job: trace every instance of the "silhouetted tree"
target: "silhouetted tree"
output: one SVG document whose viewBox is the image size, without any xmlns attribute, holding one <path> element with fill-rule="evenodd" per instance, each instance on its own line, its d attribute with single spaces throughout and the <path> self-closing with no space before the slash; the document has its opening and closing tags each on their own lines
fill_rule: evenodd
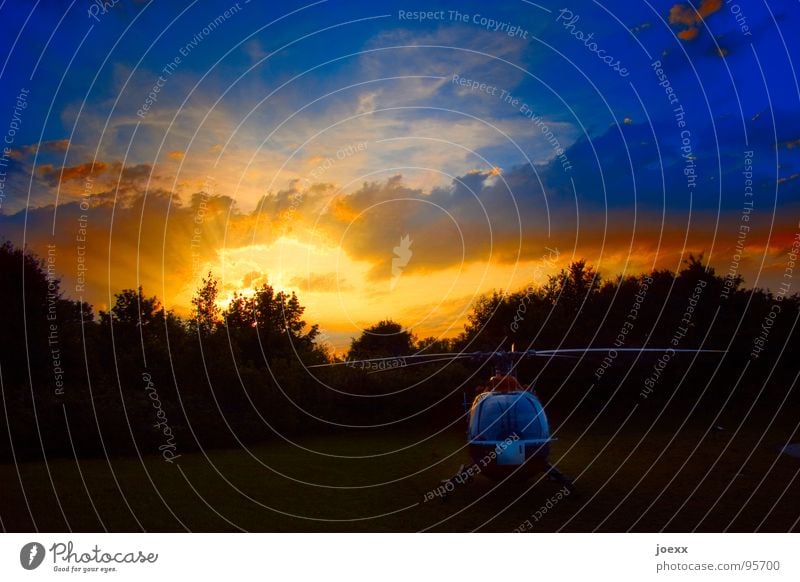
<svg viewBox="0 0 800 582">
<path fill-rule="evenodd" d="M 431 336 L 419 340 L 416 345 L 416 350 L 422 353 L 446 353 L 454 351 L 454 340 L 443 338 L 438 338 Z"/>
<path fill-rule="evenodd" d="M 265 283 L 251 295 L 236 294 L 221 314 L 217 304 L 219 285 L 210 272 L 193 299 L 193 314 L 187 324 L 140 288 L 122 290 L 96 323 L 90 305 L 65 299 L 49 265 L 7 243 L 0 247 L 0 307 L 3 311 L 0 357 L 5 409 L 0 420 L 0 458 L 10 460 L 11 433 L 17 461 L 46 453 L 61 455 L 112 455 L 156 454 L 163 435 L 153 429 L 153 397 L 146 387 L 150 381 L 184 451 L 199 446 L 236 446 L 241 442 L 268 438 L 264 423 L 283 432 L 325 430 L 301 411 L 346 424 L 388 422 L 404 416 L 421 423 L 437 418 L 450 422 L 460 413 L 461 391 L 474 385 L 474 362 L 402 367 L 377 374 L 346 366 L 308 370 L 300 364 L 323 363 L 329 356 L 315 344 L 320 329 L 304 320 L 305 309 L 296 294 L 282 292 Z M 508 293 L 494 292 L 477 300 L 458 340 L 427 338 L 417 341 L 412 332 L 390 319 L 379 321 L 350 342 L 350 359 L 406 355 L 420 349 L 427 353 L 500 348 L 610 346 L 666 346 L 676 339 L 678 347 L 728 348 L 722 367 L 716 358 L 700 358 L 687 369 L 688 356 L 676 355 L 659 373 L 659 385 L 651 397 L 690 409 L 713 412 L 722 403 L 747 410 L 757 396 L 759 405 L 784 402 L 796 373 L 786 348 L 791 346 L 799 297 L 746 288 L 738 275 L 727 282 L 698 257 L 690 256 L 677 274 L 666 270 L 602 280 L 585 261 L 576 261 L 544 284 Z M 642 357 L 637 367 L 620 355 L 613 359 L 604 352 L 595 357 L 549 360 L 541 358 L 520 362 L 520 376 L 527 380 L 539 374 L 540 393 L 583 423 L 582 408 L 627 411 L 653 368 L 654 357 Z M 67 385 L 62 397 L 53 390 L 55 360 Z M 647 422 L 647 411 L 661 408 L 643 405 L 634 418 Z M 595 373 L 604 356 L 611 361 L 601 376 Z M 52 324 L 57 324 L 58 343 L 52 343 Z M 356 398 L 352 395 L 382 395 L 386 398 Z M 752 355 L 755 340 L 760 342 L 757 357 Z M 773 368 L 779 354 L 783 365 Z M 627 398 L 620 407 L 613 400 Z"/>
<path fill-rule="evenodd" d="M 121 324 L 128 327 L 147 327 L 162 321 L 165 316 L 164 309 L 157 297 L 153 296 L 148 299 L 144 294 L 141 286 L 136 289 L 126 289 L 115 295 L 115 303 L 109 312 L 101 311 L 100 315 L 102 324 L 110 324 L 112 319 L 114 324 Z"/>
<path fill-rule="evenodd" d="M 193 297 L 191 301 L 194 308 L 192 316 L 189 322 L 190 330 L 200 334 L 202 336 L 207 336 L 215 331 L 219 323 L 221 310 L 217 304 L 218 294 L 218 282 L 209 270 L 208 276 L 203 278 L 201 286 Z"/>
<path fill-rule="evenodd" d="M 586 261 L 582 259 L 571 263 L 567 270 L 562 269 L 558 274 L 550 276 L 544 288 L 545 296 L 552 304 L 557 305 L 566 311 L 574 313 L 578 311 L 584 303 L 590 300 L 591 294 L 596 293 L 600 286 L 600 276 L 591 266 L 587 266 Z"/>
<path fill-rule="evenodd" d="M 404 329 L 402 325 L 387 318 L 364 330 L 359 338 L 352 339 L 348 357 L 352 359 L 359 359 L 382 356 L 399 356 L 411 354 L 414 350 L 415 337 L 412 333 Z"/>
</svg>

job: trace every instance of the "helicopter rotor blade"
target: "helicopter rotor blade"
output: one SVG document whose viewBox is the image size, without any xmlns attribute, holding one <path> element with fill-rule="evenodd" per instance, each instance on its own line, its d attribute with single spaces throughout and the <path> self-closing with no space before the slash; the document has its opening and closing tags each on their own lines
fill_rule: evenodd
<svg viewBox="0 0 800 582">
<path fill-rule="evenodd" d="M 371 374 L 385 371 L 411 367 L 441 362 L 452 362 L 463 358 L 447 357 L 445 358 L 439 358 L 427 360 L 415 361 L 401 365 L 393 367 L 387 367 L 370 370 L 366 373 Z"/>
<path fill-rule="evenodd" d="M 727 353 L 727 350 L 705 349 L 677 348 L 670 348 L 666 347 L 656 348 L 623 348 L 606 347 L 602 348 L 564 348 L 549 350 L 537 350 L 534 354 L 538 356 L 555 355 L 562 353 L 573 353 L 577 354 L 599 352 L 607 352 L 613 350 L 620 352 L 640 353 L 645 352 L 664 352 L 671 349 L 673 352 L 680 353 Z"/>
<path fill-rule="evenodd" d="M 405 368 L 440 362 L 451 361 L 458 359 L 459 358 L 447 357 L 449 358 L 444 358 L 412 362 L 407 364 L 393 367 L 386 367 L 368 371 L 367 373 L 370 374 L 396 369 Z M 571 354 L 549 354 L 548 357 L 557 358 L 561 358 L 573 360 L 577 360 L 579 356 Z M 536 354 L 525 352 L 517 352 L 517 355 L 539 355 Z M 469 358 L 473 359 L 479 356 L 470 355 Z M 496 353 L 500 354 L 503 352 L 498 352 Z M 508 354 L 515 355 L 510 353 Z"/>
<path fill-rule="evenodd" d="M 488 351 L 462 352 L 419 354 L 414 354 L 402 356 L 388 356 L 355 360 L 347 360 L 329 363 L 308 365 L 307 368 L 318 368 L 344 366 L 375 372 L 426 364 L 452 361 L 460 359 L 489 360 L 494 358 L 509 359 L 539 357 L 548 357 L 577 358 L 582 355 L 612 351 L 630 353 L 662 353 L 668 350 L 678 353 L 727 353 L 726 350 L 658 347 L 644 348 L 629 348 L 597 347 L 595 348 L 561 348 L 545 350 L 503 351 L 504 350 Z M 384 365 L 387 361 L 391 365 Z"/>
<path fill-rule="evenodd" d="M 443 360 L 475 357 L 481 354 L 481 352 L 463 352 L 459 353 L 442 353 L 420 354 L 415 354 L 403 356 L 389 356 L 356 360 L 347 360 L 336 362 L 321 364 L 315 364 L 307 366 L 309 368 L 315 368 L 339 366 L 347 366 L 359 368 L 365 368 L 369 365 L 387 361 L 412 360 L 416 360 L 424 358 L 434 358 Z M 395 366 L 399 368 L 404 366 Z"/>
</svg>

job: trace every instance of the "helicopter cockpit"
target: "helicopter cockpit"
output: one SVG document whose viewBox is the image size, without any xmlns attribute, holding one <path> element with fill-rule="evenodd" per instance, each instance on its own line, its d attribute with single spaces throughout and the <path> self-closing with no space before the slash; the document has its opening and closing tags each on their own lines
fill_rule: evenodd
<svg viewBox="0 0 800 582">
<path fill-rule="evenodd" d="M 526 391 L 520 386 L 518 390 L 486 393 L 482 398 L 477 398 L 470 416 L 469 437 L 471 442 L 499 442 L 514 436 L 521 440 L 547 442 L 549 438 L 549 427 L 543 408 L 534 395 Z"/>
</svg>

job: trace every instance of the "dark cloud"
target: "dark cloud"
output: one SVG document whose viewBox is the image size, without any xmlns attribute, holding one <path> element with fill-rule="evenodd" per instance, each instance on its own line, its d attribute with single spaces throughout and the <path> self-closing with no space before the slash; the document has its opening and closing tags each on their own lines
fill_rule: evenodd
<svg viewBox="0 0 800 582">
<path fill-rule="evenodd" d="M 414 242 L 405 273 L 423 273 L 464 264 L 498 262 L 510 264 L 539 258 L 545 245 L 569 249 L 605 248 L 615 254 L 634 244 L 639 254 L 669 248 L 678 253 L 684 244 L 699 248 L 724 248 L 727 243 L 713 238 L 728 223 L 734 233 L 743 206 L 745 152 L 752 152 L 752 175 L 756 207 L 761 209 L 753 224 L 768 229 L 776 184 L 788 188 L 800 168 L 800 152 L 783 148 L 776 160 L 775 130 L 779 140 L 787 141 L 800 130 L 797 120 L 773 129 L 770 116 L 747 121 L 747 143 L 740 121 L 719 119 L 715 125 L 692 124 L 691 153 L 685 157 L 681 135 L 672 120 L 659 124 L 631 123 L 611 127 L 599 136 L 582 138 L 566 151 L 576 170 L 565 174 L 557 160 L 542 166 L 515 166 L 496 176 L 490 171 L 474 171 L 459 177 L 448 186 L 427 191 L 407 186 L 400 175 L 381 182 L 368 182 L 352 194 L 337 194 L 325 190 L 296 197 L 295 219 L 301 218 L 331 245 L 341 245 L 351 257 L 371 263 L 370 278 L 389 279 L 396 245 L 407 234 Z M 290 193 L 272 198 L 272 208 L 276 210 L 290 204 Z M 793 227 L 786 213 L 777 218 L 778 230 Z M 692 188 L 686 170 L 691 166 L 697 177 Z M 776 174 L 776 162 L 782 169 L 780 177 Z"/>
<path fill-rule="evenodd" d="M 546 247 L 559 248 L 562 257 L 616 257 L 618 264 L 633 255 L 644 261 L 680 256 L 682 251 L 712 249 L 720 256 L 735 245 L 743 198 L 744 151 L 752 151 L 755 212 L 748 244 L 766 244 L 766 237 L 785 238 L 796 229 L 797 185 L 800 172 L 800 148 L 792 147 L 800 132 L 800 120 L 775 112 L 784 122 L 773 128 L 772 114 L 749 117 L 744 125 L 721 115 L 714 126 L 692 119 L 692 156 L 698 177 L 696 190 L 688 190 L 680 134 L 672 119 L 653 125 L 631 121 L 577 141 L 566 152 L 575 170 L 565 173 L 557 159 L 547 164 L 471 171 L 456 178 L 449 185 L 428 190 L 408 185 L 401 175 L 366 183 L 351 193 L 343 193 L 330 184 L 315 184 L 307 188 L 299 181 L 263 197 L 251 212 L 241 212 L 229 196 L 198 193 L 182 200 L 162 188 L 152 188 L 145 197 L 144 188 L 153 170 L 146 164 L 123 168 L 117 161 L 95 163 L 102 170 L 88 208 L 80 208 L 80 200 L 64 196 L 56 214 L 55 237 L 50 237 L 55 213 L 52 204 L 0 217 L 0 234 L 43 254 L 47 243 L 55 242 L 60 250 L 59 270 L 64 274 L 68 289 L 75 284 L 79 217 L 87 216 L 88 298 L 99 305 L 107 302 L 109 293 L 140 283 L 162 295 L 187 286 L 199 264 L 218 262 L 220 250 L 272 244 L 281 237 L 343 249 L 351 259 L 367 264 L 370 281 L 391 279 L 396 249 L 403 236 L 412 239 L 410 259 L 402 266 L 405 274 L 423 274 L 471 264 L 508 264 L 539 260 Z M 90 163 L 64 167 L 46 166 L 36 178 L 49 185 L 60 183 L 62 191 L 92 171 Z M 348 289 L 354 283 L 325 272 L 294 278 L 290 284 L 301 290 L 324 292 Z M 244 277 L 243 288 L 267 280 L 269 265 Z M 779 207 L 771 226 L 777 187 Z M 27 219 L 27 239 L 22 238 Z"/>
<path fill-rule="evenodd" d="M 149 163 L 123 167 L 122 162 L 116 161 L 108 163 L 101 160 L 93 161 L 70 166 L 56 167 L 51 164 L 45 164 L 37 166 L 37 174 L 51 186 L 66 185 L 71 182 L 84 182 L 88 177 L 93 180 L 102 176 L 108 179 L 104 183 L 104 187 L 127 187 L 140 186 L 153 176 L 153 168 Z"/>
</svg>

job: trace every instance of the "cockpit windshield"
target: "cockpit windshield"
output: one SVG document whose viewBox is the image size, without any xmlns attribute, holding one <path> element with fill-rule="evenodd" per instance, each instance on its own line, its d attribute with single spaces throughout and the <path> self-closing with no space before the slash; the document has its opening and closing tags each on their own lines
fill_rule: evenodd
<svg viewBox="0 0 800 582">
<path fill-rule="evenodd" d="M 531 394 L 523 392 L 491 394 L 478 403 L 471 419 L 470 436 L 474 440 L 501 441 L 515 435 L 522 440 L 548 438 L 549 432 L 546 419 L 539 403 Z"/>
</svg>

